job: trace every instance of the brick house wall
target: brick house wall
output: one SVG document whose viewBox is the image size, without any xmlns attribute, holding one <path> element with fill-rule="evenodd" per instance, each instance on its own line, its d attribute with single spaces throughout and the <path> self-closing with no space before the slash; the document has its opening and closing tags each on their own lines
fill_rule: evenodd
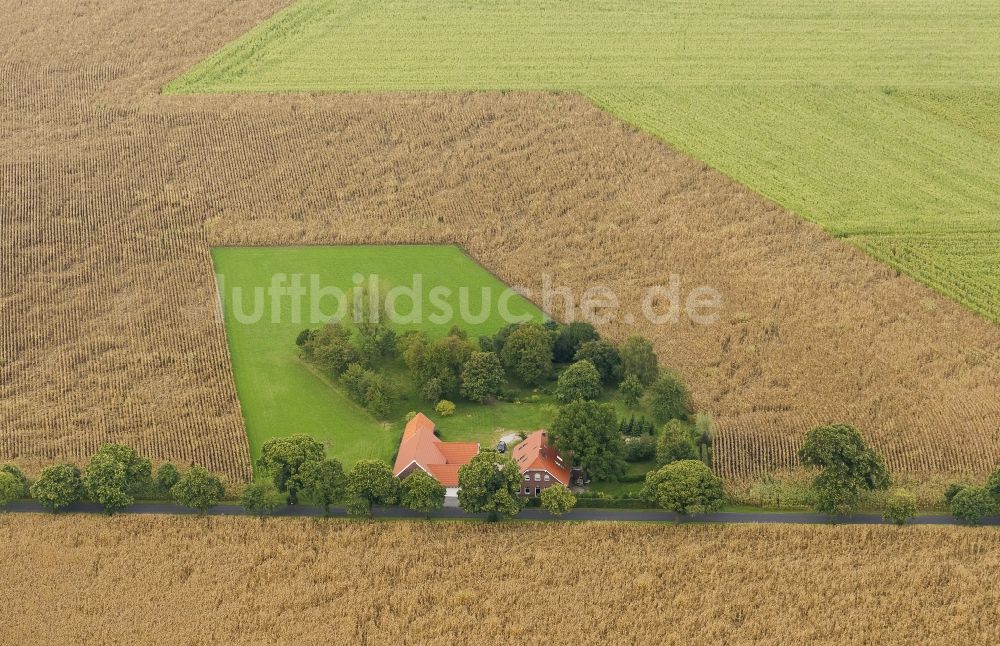
<svg viewBox="0 0 1000 646">
<path fill-rule="evenodd" d="M 558 480 L 550 475 L 547 471 L 541 470 L 528 470 L 522 474 L 520 489 L 520 495 L 525 496 L 536 496 L 544 489 L 555 484 L 559 484 Z"/>
</svg>

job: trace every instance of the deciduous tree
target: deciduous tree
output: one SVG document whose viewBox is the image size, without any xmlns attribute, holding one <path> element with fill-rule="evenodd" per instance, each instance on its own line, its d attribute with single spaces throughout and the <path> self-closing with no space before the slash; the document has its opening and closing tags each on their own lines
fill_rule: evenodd
<svg viewBox="0 0 1000 646">
<path fill-rule="evenodd" d="M 456 411 L 456 405 L 452 402 L 448 400 L 440 400 L 435 407 L 435 411 L 443 417 L 453 416 Z"/>
<path fill-rule="evenodd" d="M 622 381 L 619 386 L 619 391 L 623 400 L 629 407 L 634 408 L 638 405 L 646 389 L 634 374 L 631 374 Z"/>
<path fill-rule="evenodd" d="M 957 518 L 970 525 L 978 525 L 982 519 L 996 511 L 996 501 L 985 487 L 964 487 L 953 496 L 950 505 L 950 511 Z"/>
<path fill-rule="evenodd" d="M 104 506 L 106 513 L 111 514 L 131 506 L 135 501 L 136 495 L 148 489 L 151 482 L 151 465 L 149 460 L 140 456 L 130 447 L 114 444 L 104 444 L 91 459 L 83 477 L 85 490 L 90 499 Z"/>
<path fill-rule="evenodd" d="M 200 514 L 204 514 L 210 509 L 218 505 L 225 495 L 225 489 L 220 479 L 203 467 L 192 465 L 181 477 L 170 491 L 175 501 L 183 506 L 197 510 Z"/>
<path fill-rule="evenodd" d="M 52 512 L 56 512 L 67 507 L 80 500 L 83 494 L 83 485 L 80 471 L 76 466 L 69 464 L 60 464 L 47 467 L 43 470 L 37 479 L 30 487 L 30 495 L 41 505 Z"/>
<path fill-rule="evenodd" d="M 309 461 L 325 459 L 325 450 L 322 444 L 306 434 L 294 434 L 290 436 L 269 439 L 263 444 L 258 462 L 260 471 L 272 478 L 278 490 L 288 494 L 289 505 L 297 503 L 298 485 L 297 476 L 302 465 Z"/>
<path fill-rule="evenodd" d="M 686 420 L 691 413 L 691 395 L 677 374 L 669 372 L 663 373 L 650 387 L 648 394 L 650 409 L 654 420 L 658 423 L 663 423 L 673 419 Z"/>
<path fill-rule="evenodd" d="M 531 386 L 539 385 L 551 375 L 553 358 L 552 349 L 553 340 L 551 331 L 536 323 L 528 323 L 520 326 L 508 337 L 500 354 L 501 362 L 509 373 Z"/>
<path fill-rule="evenodd" d="M 357 324 L 358 332 L 357 348 L 360 355 L 366 363 L 370 364 L 383 358 L 392 356 L 395 352 L 396 332 L 384 322 L 365 321 Z"/>
<path fill-rule="evenodd" d="M 989 476 L 986 484 L 986 488 L 996 501 L 1000 505 L 1000 467 Z"/>
<path fill-rule="evenodd" d="M 395 477 L 390 466 L 380 460 L 362 460 L 357 463 L 348 476 L 347 482 L 348 508 L 350 513 L 358 515 L 371 515 L 372 505 L 392 505 L 398 503 L 399 487 L 399 482 Z"/>
<path fill-rule="evenodd" d="M 548 438 L 557 448 L 564 457 L 572 459 L 574 463 L 585 469 L 591 478 L 598 480 L 607 480 L 619 477 L 623 473 L 625 449 L 624 441 L 619 431 L 614 408 L 608 404 L 601 404 L 591 401 L 577 401 L 561 407 L 549 431 Z"/>
<path fill-rule="evenodd" d="M 656 456 L 657 464 L 662 466 L 676 461 L 698 459 L 698 452 L 691 432 L 685 424 L 678 420 L 672 420 L 663 426 L 657 441 Z"/>
<path fill-rule="evenodd" d="M 850 515 L 857 509 L 861 498 L 861 488 L 855 480 L 844 476 L 840 468 L 828 468 L 819 473 L 812 482 L 812 489 L 815 496 L 815 507 L 818 512 L 826 514 L 832 517 Z"/>
<path fill-rule="evenodd" d="M 915 496 L 905 489 L 897 488 L 889 493 L 886 499 L 886 506 L 883 514 L 883 518 L 891 521 L 897 525 L 904 525 L 917 515 L 917 501 Z"/>
<path fill-rule="evenodd" d="M 270 516 L 279 508 L 286 503 L 285 495 L 280 492 L 272 481 L 261 481 L 248 484 L 244 489 L 241 496 L 241 506 L 250 514 L 260 517 Z"/>
<path fill-rule="evenodd" d="M 832 515 L 844 515 L 853 513 L 859 503 L 862 491 L 883 490 L 889 487 L 890 477 L 882 459 L 866 445 L 859 432 L 849 425 L 838 424 L 814 428 L 808 432 L 799 453 L 800 459 L 804 465 L 822 469 L 821 473 L 814 479 L 813 486 L 816 496 L 818 511 Z"/>
<path fill-rule="evenodd" d="M 503 386 L 505 378 L 503 367 L 497 355 L 492 352 L 473 352 L 462 368 L 462 395 L 470 400 L 482 403 L 497 396 Z"/>
<path fill-rule="evenodd" d="M 436 401 L 443 397 L 453 398 L 460 395 L 462 370 L 475 348 L 466 339 L 459 336 L 451 335 L 433 342 L 429 341 L 425 335 L 417 334 L 406 339 L 403 354 L 404 361 L 420 388 L 423 396 L 428 401 Z"/>
<path fill-rule="evenodd" d="M 561 484 L 555 484 L 542 490 L 540 497 L 541 506 L 552 514 L 558 516 L 569 512 L 575 507 L 577 500 L 573 493 L 566 487 Z"/>
<path fill-rule="evenodd" d="M 400 504 L 407 508 L 428 515 L 432 512 L 443 507 L 446 493 L 445 487 L 434 478 L 420 469 L 416 469 L 401 482 Z"/>
<path fill-rule="evenodd" d="M 649 386 L 656 380 L 659 374 L 658 359 L 651 343 L 641 336 L 630 336 L 619 349 L 622 363 L 622 378 L 626 378 L 630 375 L 635 375 L 643 385 Z"/>
<path fill-rule="evenodd" d="M 557 381 L 555 395 L 557 400 L 562 403 L 568 403 L 579 400 L 595 400 L 600 397 L 602 390 L 600 376 L 597 370 L 589 360 L 583 360 L 575 363 L 562 372 Z"/>
<path fill-rule="evenodd" d="M 554 361 L 561 363 L 567 363 L 574 360 L 575 355 L 584 343 L 596 341 L 601 337 L 590 323 L 579 321 L 575 321 L 559 328 L 553 346 Z"/>
<path fill-rule="evenodd" d="M 622 362 L 619 350 L 610 342 L 603 340 L 595 340 L 583 343 L 579 348 L 574 356 L 575 361 L 588 360 L 596 367 L 604 384 L 613 385 L 621 380 Z"/>
<path fill-rule="evenodd" d="M 22 485 L 15 476 L 7 472 L 0 471 L 0 508 L 4 507 L 9 503 L 22 497 L 23 493 L 23 489 Z"/>
<path fill-rule="evenodd" d="M 352 364 L 362 361 L 362 357 L 356 346 L 351 341 L 351 332 L 340 323 L 330 323 L 314 331 L 306 339 L 300 334 L 299 339 L 303 339 L 302 351 L 303 357 L 336 376 L 340 375 Z"/>
<path fill-rule="evenodd" d="M 0 473 L 7 473 L 16 479 L 20 485 L 21 488 L 17 498 L 28 497 L 30 484 L 27 478 L 21 470 L 16 465 L 8 463 L 0 467 Z"/>
<path fill-rule="evenodd" d="M 165 462 L 156 470 L 155 483 L 161 493 L 169 495 L 171 489 L 180 480 L 180 473 L 176 466 L 169 462 Z"/>
<path fill-rule="evenodd" d="M 520 469 L 512 459 L 493 450 L 484 450 L 459 469 L 459 503 L 462 509 L 470 513 L 486 513 L 489 520 L 493 521 L 517 515 L 523 506 L 523 501 L 519 496 L 521 477 Z"/>
<path fill-rule="evenodd" d="M 706 465 L 698 460 L 682 460 L 666 465 L 658 470 L 648 473 L 642 493 L 643 498 L 665 509 L 683 515 L 699 514 L 718 510 L 724 504 L 725 496 L 721 479 L 714 475 Z"/>
<path fill-rule="evenodd" d="M 320 460 L 309 460 L 302 464 L 296 477 L 298 489 L 305 498 L 324 509 L 324 515 L 328 515 L 330 506 L 339 500 L 343 499 L 346 493 L 347 478 L 341 463 L 337 459 L 327 458 Z"/>
</svg>

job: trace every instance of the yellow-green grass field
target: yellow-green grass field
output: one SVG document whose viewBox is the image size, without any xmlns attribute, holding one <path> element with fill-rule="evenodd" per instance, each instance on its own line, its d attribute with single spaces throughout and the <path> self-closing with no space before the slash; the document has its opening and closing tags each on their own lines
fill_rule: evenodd
<svg viewBox="0 0 1000 646">
<path fill-rule="evenodd" d="M 659 137 L 992 320 L 1000 321 L 1000 58 L 1000 3 L 977 1 L 956 4 L 945 0 L 838 2 L 737 1 L 728 3 L 691 2 L 514 0 L 507 2 L 305 0 L 287 9 L 196 66 L 166 88 L 167 92 L 419 91 L 544 90 L 580 92 L 611 113 Z"/>
<path fill-rule="evenodd" d="M 471 338 L 493 333 L 506 323 L 498 302 L 509 288 L 467 257 L 459 248 L 450 246 L 382 246 L 318 247 L 215 248 L 213 254 L 235 379 L 253 459 L 259 457 L 260 447 L 269 438 L 304 432 L 325 443 L 328 453 L 350 466 L 364 458 L 391 459 L 395 454 L 407 409 L 422 405 L 410 397 L 401 401 L 388 422 L 380 422 L 348 398 L 339 386 L 300 359 L 295 339 L 302 329 L 319 327 L 337 312 L 337 301 L 330 291 L 318 302 L 319 311 L 313 312 L 313 275 L 321 289 L 337 288 L 351 298 L 356 276 L 378 276 L 384 290 L 413 285 L 413 276 L 420 275 L 423 321 L 397 325 L 397 330 L 418 329 L 435 336 L 443 336 L 454 322 L 468 332 Z M 543 397 L 537 402 L 495 404 L 488 406 L 459 405 L 456 415 L 442 420 L 427 407 L 425 411 L 438 422 L 444 439 L 492 442 L 503 431 L 534 430 L 550 419 L 555 407 Z M 454 308 L 454 320 L 446 323 L 430 319 L 439 310 L 431 304 L 431 291 L 436 288 L 449 288 L 453 293 L 440 299 Z M 509 313 L 539 320 L 542 313 L 520 295 L 509 297 Z M 468 288 L 469 312 L 485 316 L 484 303 L 490 314 L 478 322 L 461 317 L 461 288 Z M 272 283 L 289 288 L 296 279 L 305 292 L 300 299 L 286 292 L 275 301 Z M 399 313 L 409 314 L 411 300 L 400 299 Z M 487 301 L 482 289 L 489 289 Z"/>
</svg>

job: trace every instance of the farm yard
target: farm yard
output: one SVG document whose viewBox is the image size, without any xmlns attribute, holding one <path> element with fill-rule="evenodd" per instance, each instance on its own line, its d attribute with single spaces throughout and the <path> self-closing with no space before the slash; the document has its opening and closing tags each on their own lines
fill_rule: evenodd
<svg viewBox="0 0 1000 646">
<path fill-rule="evenodd" d="M 0 634 L 18 635 L 20 643 L 112 642 L 201 643 L 455 643 L 484 644 L 502 642 L 569 644 L 596 638 L 611 643 L 668 643 L 680 635 L 689 644 L 744 643 L 996 643 L 1000 638 L 999 593 L 994 583 L 1000 576 L 1000 538 L 995 531 L 958 528 L 824 527 L 513 523 L 501 524 L 271 520 L 264 523 L 247 518 L 0 517 L 0 539 L 6 547 L 0 570 L 7 587 L 6 611 L 0 615 Z M 561 621 L 542 621 L 526 609 L 501 611 L 527 590 L 560 601 Z M 66 618 L 67 599 L 72 598 L 73 617 Z M 90 573 L 87 585 L 81 585 L 82 572 Z"/>
<path fill-rule="evenodd" d="M 485 304 L 491 315 L 484 322 L 463 327 L 473 340 L 481 334 L 492 334 L 504 324 L 497 301 L 507 288 L 454 247 L 446 246 L 251 248 L 221 248 L 214 251 L 215 271 L 220 278 L 230 351 L 233 358 L 235 382 L 245 420 L 253 460 L 257 460 L 264 440 L 304 432 L 327 445 L 329 453 L 351 467 L 358 458 L 391 459 L 398 445 L 402 424 L 382 423 L 348 398 L 341 389 L 300 359 L 295 337 L 303 328 L 316 328 L 327 322 L 327 318 L 309 319 L 311 308 L 303 298 L 301 318 L 296 320 L 292 298 L 282 297 L 276 317 L 269 299 L 261 299 L 261 319 L 241 323 L 235 311 L 234 294 L 252 294 L 254 289 L 267 289 L 274 275 L 301 275 L 306 286 L 314 275 L 323 287 L 339 289 L 351 296 L 353 274 L 377 275 L 385 288 L 410 286 L 416 273 L 421 279 L 420 299 L 424 309 L 424 322 L 407 327 L 442 337 L 447 330 L 426 319 L 432 313 L 428 293 L 435 286 L 455 290 L 446 301 L 457 314 L 461 308 L 459 289 L 468 288 L 470 312 L 479 313 Z M 494 444 L 498 438 L 489 437 L 492 429 L 514 423 L 510 430 L 533 431 L 541 425 L 532 412 L 520 415 L 503 405 L 490 407 L 486 420 L 467 420 L 465 409 L 444 428 L 470 426 L 482 433 L 487 444 Z M 540 319 L 542 313 L 520 296 L 509 304 L 510 313 Z M 409 409 L 427 404 L 403 400 L 403 410 L 394 410 L 397 423 Z M 247 301 L 238 305 L 242 316 L 254 308 Z M 335 301 L 331 298 L 319 304 L 331 312 Z M 489 290 L 490 300 L 482 304 L 481 289 Z M 407 312 L 407 302 L 400 312 Z"/>
<path fill-rule="evenodd" d="M 721 321 L 712 326 L 607 323 L 600 332 L 619 341 L 635 330 L 653 340 L 663 361 L 680 369 L 700 408 L 715 414 L 717 472 L 730 479 L 752 479 L 770 469 L 797 465 L 795 452 L 806 429 L 834 420 L 857 424 L 894 471 L 910 474 L 985 473 L 1000 461 L 1000 331 L 995 324 L 888 267 L 731 179 L 606 114 L 580 95 L 530 91 L 549 87 L 526 83 L 506 93 L 385 92 L 428 89 L 348 64 L 340 67 L 379 81 L 378 93 L 318 95 L 160 95 L 160 89 L 207 90 L 209 85 L 170 86 L 183 73 L 281 8 L 280 2 L 201 3 L 181 8 L 159 0 L 81 4 L 71 18 L 42 0 L 1 3 L 6 20 L 0 26 L 0 192 L 0 252 L 0 459 L 14 459 L 30 470 L 60 458 L 83 460 L 105 441 L 128 442 L 155 460 L 197 461 L 237 482 L 251 477 L 251 460 L 213 280 L 212 247 L 336 244 L 457 244 L 502 281 L 538 289 L 544 273 L 578 293 L 595 283 L 613 287 L 623 302 L 638 302 L 643 289 L 680 273 L 684 286 L 711 285 L 725 296 Z M 839 231 L 848 209 L 825 200 L 836 187 L 802 181 L 795 197 L 817 206 L 809 209 L 707 154 L 689 152 L 836 233 L 873 250 L 875 257 L 920 259 L 925 270 L 902 267 L 929 283 L 973 285 L 960 301 L 988 314 L 996 254 L 989 159 L 996 124 L 965 90 L 931 96 L 906 87 L 928 85 L 920 66 L 901 63 L 898 93 L 851 91 L 858 100 L 893 113 L 899 101 L 922 123 L 934 119 L 942 141 L 966 140 L 966 156 L 956 160 L 951 143 L 932 168 L 967 179 L 968 192 L 943 192 L 913 216 L 885 206 L 896 197 L 879 194 L 871 207 L 873 229 L 860 231 L 863 214 Z M 929 163 L 889 165 L 872 174 L 873 158 L 862 179 L 839 174 L 838 186 L 886 180 L 897 196 L 919 196 Z M 954 56 L 926 69 L 962 83 L 962 68 L 978 50 L 960 39 Z M 808 164 L 794 171 L 762 164 L 755 173 L 774 178 L 829 177 Z M 955 232 L 937 237 L 944 212 L 955 215 Z M 977 60 L 983 78 L 995 78 L 995 60 Z M 788 88 L 775 96 L 823 97 L 824 89 L 795 94 Z M 972 239 L 978 245 L 956 255 L 954 245 Z M 458 76 L 444 87 L 468 89 Z M 271 62 L 295 60 L 294 48 Z M 969 271 L 987 278 L 969 283 Z M 725 145 L 705 136 L 704 146 Z"/>
<path fill-rule="evenodd" d="M 568 12 L 562 2 L 525 0 L 475 5 L 457 1 L 384 2 L 304 0 L 241 37 L 167 86 L 167 92 L 415 91 L 540 90 L 579 92 L 601 107 L 713 167 L 993 321 L 1000 322 L 1000 146 L 996 103 L 1000 72 L 1000 12 L 995 2 L 950 3 L 943 0 L 855 2 L 729 2 L 576 2 Z M 371 33 L 392 35 L 372 41 Z"/>
</svg>

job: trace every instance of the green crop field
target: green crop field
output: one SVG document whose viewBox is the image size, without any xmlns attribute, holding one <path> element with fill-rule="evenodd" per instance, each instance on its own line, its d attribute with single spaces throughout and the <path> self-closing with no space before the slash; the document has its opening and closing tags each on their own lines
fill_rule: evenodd
<svg viewBox="0 0 1000 646">
<path fill-rule="evenodd" d="M 285 10 L 197 66 L 167 87 L 166 92 L 203 92 L 555 90 L 580 92 L 609 112 L 657 136 L 994 321 L 1000 321 L 1000 65 L 1000 3 L 935 0 L 850 2 L 754 0 L 728 2 L 575 1 L 529 0 L 475 3 L 453 0 L 382 2 L 307 0 Z"/>
<path fill-rule="evenodd" d="M 407 407 L 420 405 L 404 398 L 388 423 L 379 422 L 351 400 L 339 388 L 299 358 L 295 338 L 302 329 L 319 327 L 336 308 L 332 295 L 319 302 L 322 316 L 312 316 L 312 277 L 316 275 L 320 288 L 336 287 L 350 294 L 356 274 L 376 274 L 386 288 L 411 285 L 415 273 L 421 276 L 425 315 L 429 318 L 435 311 L 430 305 L 430 291 L 441 286 L 454 292 L 443 300 L 460 313 L 460 288 L 469 288 L 469 310 L 480 314 L 483 289 L 489 289 L 489 316 L 480 323 L 453 320 L 473 337 L 493 333 L 505 323 L 497 304 L 507 286 L 469 259 L 459 248 L 447 246 L 216 248 L 213 253 L 235 379 L 254 461 L 262 445 L 268 438 L 304 432 L 327 444 L 328 452 L 349 467 L 360 458 L 391 459 L 396 451 Z M 440 425 L 445 439 L 493 441 L 496 429 L 533 430 L 549 419 L 555 407 L 543 401 L 536 404 L 499 404 L 491 406 L 461 406 L 455 416 L 442 420 L 431 414 Z M 283 275 L 288 286 L 296 274 L 307 294 L 300 299 L 284 295 L 275 303 L 270 290 L 274 277 Z M 425 322 L 398 326 L 400 330 L 419 329 L 438 337 L 446 333 L 452 323 Z M 542 314 L 520 295 L 510 299 L 509 310 L 513 315 L 527 314 L 538 320 Z M 409 301 L 401 301 L 400 313 L 409 313 Z"/>
</svg>

